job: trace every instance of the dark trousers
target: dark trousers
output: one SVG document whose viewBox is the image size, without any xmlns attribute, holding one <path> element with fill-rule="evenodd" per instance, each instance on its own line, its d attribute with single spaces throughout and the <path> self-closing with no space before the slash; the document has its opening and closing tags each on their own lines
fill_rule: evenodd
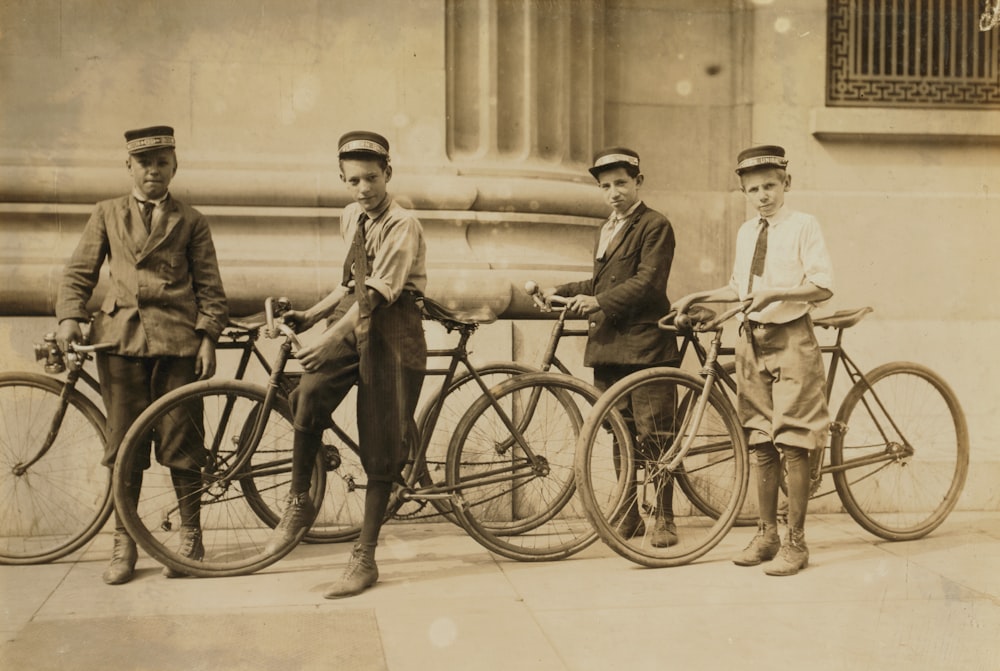
<svg viewBox="0 0 1000 671">
<path fill-rule="evenodd" d="M 102 463 L 109 468 L 113 466 L 120 445 L 131 424 L 151 403 L 169 391 L 196 380 L 195 357 L 127 357 L 115 355 L 101 354 L 96 357 L 102 395 L 107 412 L 107 442 Z M 175 469 L 198 470 L 205 464 L 206 456 L 202 435 L 202 408 L 200 402 L 195 402 L 167 415 L 156 429 L 156 456 L 159 463 Z M 139 459 L 142 469 L 148 468 L 150 461 L 148 445 L 143 459 Z"/>
<path fill-rule="evenodd" d="M 421 313 L 414 294 L 405 291 L 393 304 L 379 306 L 368 318 L 370 323 L 362 326 L 357 343 L 342 342 L 336 358 L 318 371 L 305 373 L 290 398 L 296 431 L 317 435 L 332 425 L 331 413 L 338 407 L 354 384 L 358 384 L 357 417 L 361 461 L 369 480 L 389 482 L 398 480 L 408 455 L 409 440 L 414 429 L 413 418 L 423 382 L 426 364 L 426 348 Z M 354 303 L 353 293 L 341 303 L 329 321 L 334 324 Z"/>
<path fill-rule="evenodd" d="M 645 384 L 624 401 L 619 409 L 635 440 L 635 457 L 639 462 L 656 461 L 662 452 L 669 447 L 673 439 L 676 395 L 675 387 L 667 384 L 661 385 Z M 594 367 L 594 384 L 602 393 L 615 383 L 630 374 L 651 367 L 644 365 L 606 365 Z M 668 482 L 656 483 L 656 505 L 663 514 L 673 516 L 673 482 L 671 478 Z"/>
</svg>

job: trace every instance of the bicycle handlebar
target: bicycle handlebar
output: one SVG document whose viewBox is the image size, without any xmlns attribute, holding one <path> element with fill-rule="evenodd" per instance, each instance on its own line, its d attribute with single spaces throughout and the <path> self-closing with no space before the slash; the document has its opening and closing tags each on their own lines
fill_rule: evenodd
<svg viewBox="0 0 1000 671">
<path fill-rule="evenodd" d="M 277 307 L 273 297 L 266 297 L 265 301 L 264 314 L 266 322 L 266 326 L 265 335 L 269 338 L 276 338 L 282 335 L 289 340 L 296 349 L 302 347 L 294 330 L 288 324 L 283 321 L 277 321 L 276 318 L 291 310 L 291 303 L 288 298 L 282 297 L 277 299 Z"/>
<path fill-rule="evenodd" d="M 553 311 L 553 307 L 548 303 L 554 303 L 558 305 L 558 310 L 565 310 L 565 306 L 568 301 L 568 297 L 558 296 L 550 296 L 547 303 L 543 297 L 537 283 L 532 280 L 528 280 L 524 286 L 524 291 L 528 294 L 539 309 L 544 312 L 549 312 Z"/>
<path fill-rule="evenodd" d="M 744 312 L 750 306 L 750 300 L 741 302 L 735 307 L 716 316 L 708 310 L 706 314 L 692 316 L 685 312 L 680 314 L 673 310 L 656 322 L 661 330 L 675 332 L 688 330 L 696 332 L 720 331 L 722 324 L 738 314 Z M 684 323 L 676 324 L 678 317 L 685 317 Z M 707 317 L 707 321 L 699 321 L 698 316 Z"/>
</svg>

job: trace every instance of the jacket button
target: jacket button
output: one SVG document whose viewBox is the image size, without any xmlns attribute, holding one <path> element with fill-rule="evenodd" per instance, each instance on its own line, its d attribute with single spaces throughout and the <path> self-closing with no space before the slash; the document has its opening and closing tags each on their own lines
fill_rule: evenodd
<svg viewBox="0 0 1000 671">
<path fill-rule="evenodd" d="M 597 326 L 596 322 L 592 321 L 589 324 L 589 325 L 591 328 L 595 328 Z"/>
</svg>

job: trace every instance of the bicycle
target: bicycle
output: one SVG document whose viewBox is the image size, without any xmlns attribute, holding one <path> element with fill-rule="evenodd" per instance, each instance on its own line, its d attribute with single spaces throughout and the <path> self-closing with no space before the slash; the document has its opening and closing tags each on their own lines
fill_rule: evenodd
<svg viewBox="0 0 1000 671">
<path fill-rule="evenodd" d="M 672 314 L 659 322 L 662 329 L 680 335 L 693 347 L 702 366 L 699 376 L 675 369 L 651 369 L 626 378 L 607 392 L 589 417 L 581 435 L 576 465 L 577 481 L 586 512 L 603 540 L 621 555 L 646 566 L 673 566 L 689 562 L 712 549 L 738 518 L 748 485 L 745 439 L 732 404 L 735 382 L 717 358 L 731 351 L 721 347 L 721 324 L 743 309 L 741 305 L 718 317 L 704 309 L 692 325 L 671 323 Z M 830 355 L 825 391 L 829 400 L 839 368 L 843 367 L 851 385 L 831 424 L 830 441 L 814 464 L 813 499 L 836 491 L 845 509 L 859 525 L 880 538 L 893 541 L 920 539 L 938 527 L 957 504 L 968 470 L 968 432 L 963 412 L 952 389 L 939 375 L 922 365 L 909 362 L 888 362 L 865 374 L 847 353 L 843 343 L 844 331 L 860 322 L 872 309 L 844 310 L 813 320 L 816 327 L 837 329 L 835 343 L 820 346 L 823 353 Z M 673 384 L 679 389 L 673 427 L 665 427 L 665 435 L 677 432 L 658 458 L 645 464 L 628 463 L 625 476 L 611 475 L 591 441 L 622 398 L 647 384 Z M 659 479 L 674 477 L 691 506 L 681 531 L 681 544 L 674 548 L 652 548 L 642 539 L 623 538 L 614 525 L 621 506 L 631 500 L 620 480 L 642 466 L 648 470 L 639 486 L 656 488 Z M 823 476 L 832 475 L 834 490 L 819 492 Z M 707 350 L 698 340 L 699 333 L 714 333 Z"/>
<path fill-rule="evenodd" d="M 81 380 L 96 394 L 100 393 L 99 381 L 84 367 L 95 352 L 109 346 L 76 344 L 64 354 L 56 343 L 54 334 L 50 333 L 35 348 L 36 358 L 43 362 L 45 373 L 23 372 L 0 373 L 0 510 L 0 564 L 28 564 L 50 562 L 72 553 L 90 541 L 106 523 L 112 512 L 111 475 L 99 462 L 105 445 L 105 415 L 96 402 L 76 387 Z M 64 372 L 67 377 L 62 382 L 54 376 Z"/>
<path fill-rule="evenodd" d="M 458 522 L 481 544 L 500 555 L 522 561 L 552 560 L 569 556 L 597 539 L 580 510 L 573 514 L 573 451 L 585 414 L 600 395 L 591 385 L 563 374 L 531 372 L 525 365 L 506 363 L 498 368 L 475 368 L 469 361 L 468 340 L 478 327 L 478 321 L 464 318 L 427 299 L 422 300 L 425 316 L 460 336 L 454 348 L 439 351 L 451 357 L 440 389 L 421 416 L 411 459 L 389 505 L 391 514 L 411 503 L 447 501 Z M 274 554 L 264 553 L 263 545 L 280 515 L 290 476 L 291 428 L 285 368 L 298 341 L 294 332 L 274 317 L 270 299 L 266 302 L 264 334 L 280 338 L 280 347 L 266 386 L 235 380 L 195 382 L 159 398 L 133 425 L 122 444 L 115 468 L 118 473 L 131 472 L 155 437 L 155 426 L 167 413 L 188 413 L 198 419 L 210 458 L 202 473 L 202 528 L 205 557 L 201 562 L 182 557 L 172 547 L 177 541 L 177 502 L 166 470 L 154 463 L 144 477 L 139 501 L 129 501 L 121 478 L 114 478 L 115 500 L 127 529 L 140 546 L 158 561 L 181 572 L 201 577 L 247 574 L 269 566 L 291 551 L 304 534 Z M 337 433 L 339 461 L 321 451 L 310 492 L 321 512 L 308 533 L 332 540 L 349 540 L 358 536 L 363 515 L 365 482 L 355 441 L 344 431 Z M 449 442 L 444 481 L 432 479 L 424 458 L 433 428 L 457 388 L 475 384 L 481 394 L 460 419 Z M 507 378 L 491 386 L 483 372 Z M 467 370 L 458 376 L 459 364 Z"/>
</svg>

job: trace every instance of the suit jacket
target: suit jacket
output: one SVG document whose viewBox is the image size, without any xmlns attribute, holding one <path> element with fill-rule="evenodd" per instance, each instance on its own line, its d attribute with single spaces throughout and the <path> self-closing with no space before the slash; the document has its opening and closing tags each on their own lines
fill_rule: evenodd
<svg viewBox="0 0 1000 671">
<path fill-rule="evenodd" d="M 211 233 L 207 221 L 201 213 L 170 196 L 162 215 L 147 235 L 138 206 L 130 195 L 98 203 L 63 274 L 56 305 L 57 319 L 89 320 L 87 304 L 99 279 L 102 266 L 108 259 L 110 284 L 91 331 L 91 343 L 115 343 L 112 353 L 129 356 L 195 356 L 204 333 L 216 341 L 228 321 L 228 310 Z"/>
<path fill-rule="evenodd" d="M 658 329 L 656 322 L 671 310 L 666 288 L 675 248 L 675 237 L 670 223 L 664 215 L 640 203 L 617 234 L 610 242 L 604 256 L 595 260 L 593 278 L 557 286 L 557 294 L 562 296 L 595 295 L 602 309 L 589 316 L 589 332 L 584 364 L 591 367 L 605 365 L 653 365 L 670 363 L 677 358 L 676 338 Z M 600 236 L 598 232 L 594 247 L 595 255 Z"/>
</svg>

